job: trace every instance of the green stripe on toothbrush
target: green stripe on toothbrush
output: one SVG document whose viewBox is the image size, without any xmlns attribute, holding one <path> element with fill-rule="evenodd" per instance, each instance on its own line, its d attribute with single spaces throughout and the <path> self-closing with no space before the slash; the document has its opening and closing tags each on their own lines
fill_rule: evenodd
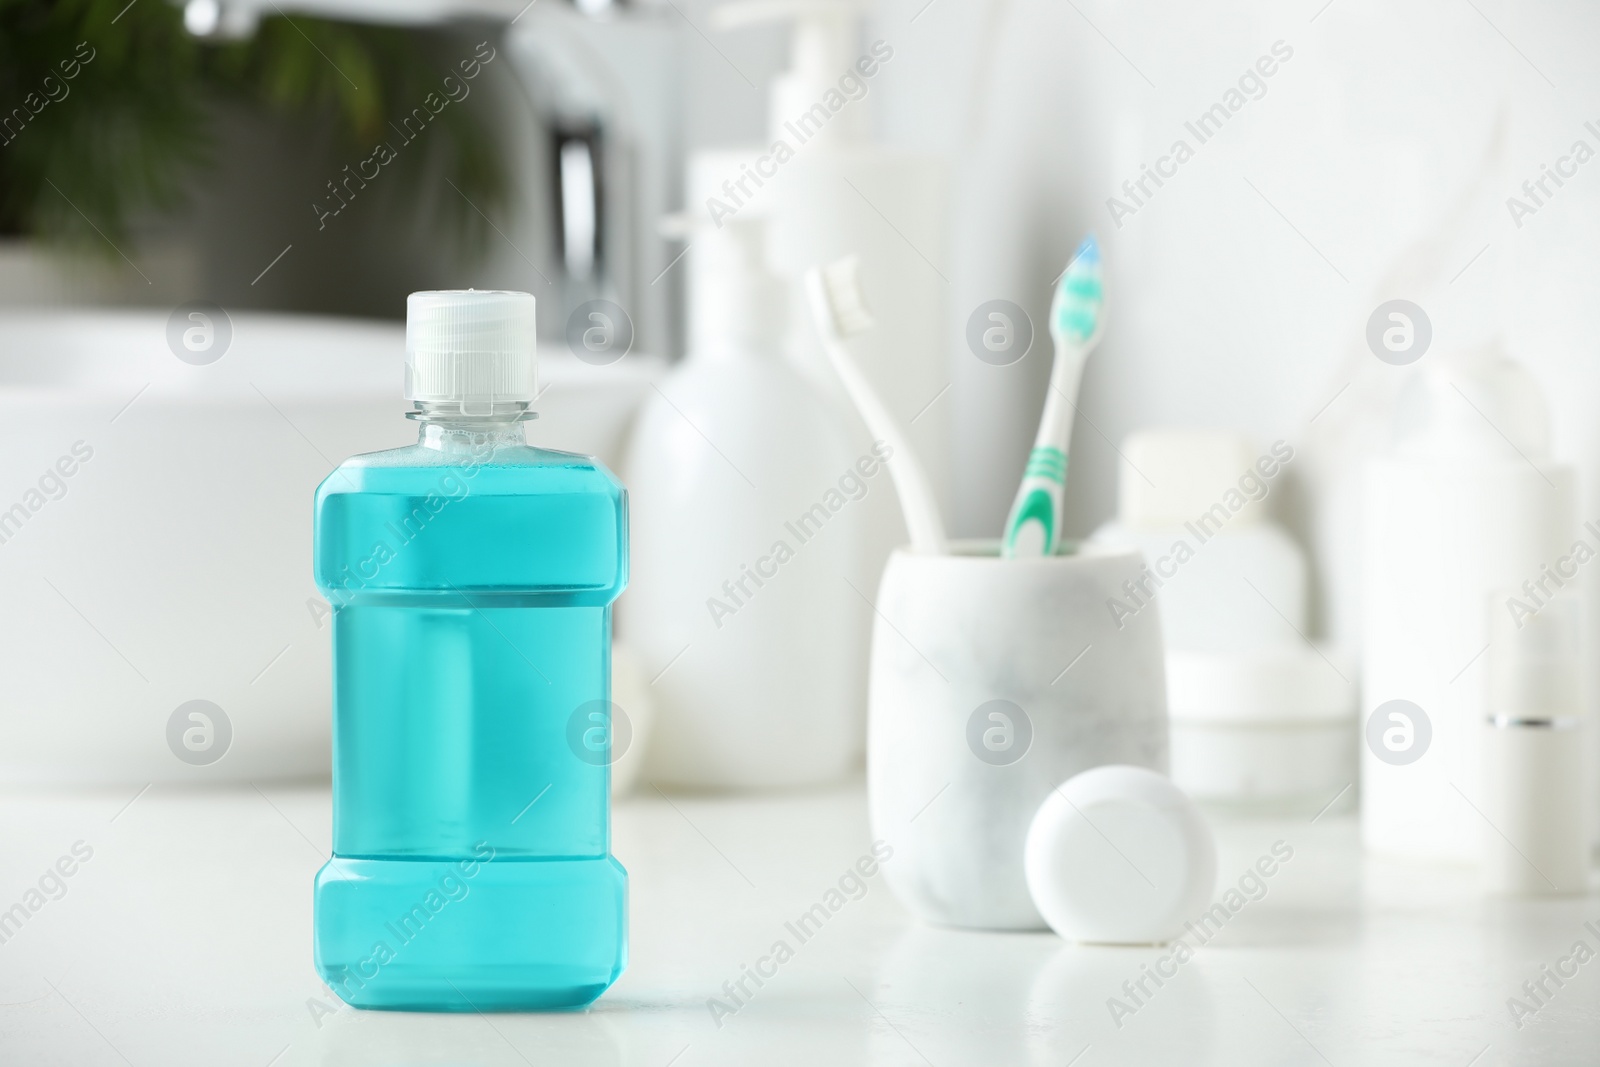
<svg viewBox="0 0 1600 1067">
<path fill-rule="evenodd" d="M 1099 278 L 1089 277 L 1069 277 L 1063 279 L 1061 290 L 1064 295 L 1080 302 L 1082 306 L 1092 309 L 1097 308 L 1103 296 L 1102 286 Z M 1070 299 L 1066 305 L 1071 306 Z"/>
<path fill-rule="evenodd" d="M 1069 305 L 1063 307 L 1058 320 L 1061 332 L 1067 336 L 1080 341 L 1092 335 L 1096 327 L 1097 313 L 1091 310 L 1086 310 Z"/>
<path fill-rule="evenodd" d="M 1030 454 L 1025 470 L 1025 475 L 1037 475 L 1064 485 L 1067 464 L 1065 455 L 1058 449 L 1052 446 L 1035 447 Z"/>
<path fill-rule="evenodd" d="M 1026 497 L 1021 508 L 1017 510 L 1006 537 L 1007 551 L 1014 550 L 1018 537 L 1029 522 L 1038 522 L 1043 529 L 1042 556 L 1053 555 L 1055 550 L 1055 505 L 1049 493 L 1042 489 L 1034 489 Z"/>
<path fill-rule="evenodd" d="M 1077 344 L 1087 343 L 1096 332 L 1103 303 L 1103 287 L 1098 248 L 1086 241 L 1060 280 L 1052 307 L 1053 334 Z"/>
<path fill-rule="evenodd" d="M 1046 556 L 1054 554 L 1056 542 L 1056 502 L 1048 488 L 1035 485 L 1026 494 L 1009 519 L 1005 542 L 1005 555 L 1013 555 L 1018 539 L 1030 522 L 1037 522 L 1041 530 L 1041 554 Z M 1030 453 L 1023 480 L 1042 481 L 1059 488 L 1064 488 L 1067 463 L 1066 456 L 1059 448 L 1052 446 L 1036 446 Z"/>
</svg>

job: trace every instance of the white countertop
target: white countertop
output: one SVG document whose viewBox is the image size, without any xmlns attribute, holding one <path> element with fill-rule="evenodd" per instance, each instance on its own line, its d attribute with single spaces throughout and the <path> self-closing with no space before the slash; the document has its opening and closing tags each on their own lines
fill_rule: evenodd
<svg viewBox="0 0 1600 1067">
<path fill-rule="evenodd" d="M 0 795 L 0 912 L 12 906 L 79 840 L 94 852 L 0 949 L 0 1063 L 95 1065 L 401 1065 L 636 1064 L 654 1067 L 736 1064 L 1054 1065 L 1171 1064 L 1493 1065 L 1600 1061 L 1600 960 L 1584 962 L 1518 1030 L 1505 1003 L 1582 940 L 1600 952 L 1600 899 L 1510 902 L 1481 899 L 1468 872 L 1361 857 L 1354 818 L 1218 824 L 1221 891 L 1280 839 L 1295 853 L 1205 946 L 1117 1026 L 1106 1003 L 1168 950 L 1071 947 L 1050 934 L 987 934 L 926 927 L 906 915 L 878 875 L 803 945 L 784 926 L 817 901 L 870 846 L 860 784 L 816 792 L 730 799 L 642 794 L 616 806 L 614 851 L 631 873 L 631 962 L 618 984 L 585 1013 L 463 1016 L 358 1012 L 339 1004 L 320 984 L 310 962 L 311 879 L 328 851 L 330 806 L 325 785 L 198 791 L 165 787 L 97 793 Z M 719 1028 L 706 1003 L 782 938 L 796 950 Z"/>
</svg>

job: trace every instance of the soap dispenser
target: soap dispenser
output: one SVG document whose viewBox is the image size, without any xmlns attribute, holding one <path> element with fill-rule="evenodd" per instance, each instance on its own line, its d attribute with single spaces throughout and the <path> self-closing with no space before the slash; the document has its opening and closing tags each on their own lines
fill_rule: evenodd
<svg viewBox="0 0 1600 1067">
<path fill-rule="evenodd" d="M 863 497 L 889 491 L 879 457 L 854 453 L 839 414 L 784 357 L 785 285 L 764 266 L 765 221 L 751 212 L 721 223 L 691 223 L 689 353 L 644 406 L 634 429 L 624 468 L 634 518 L 633 585 L 619 605 L 619 630 L 637 652 L 656 699 L 657 718 L 644 773 L 649 782 L 699 788 L 766 788 L 828 781 L 842 776 L 859 758 L 863 728 L 858 684 L 866 642 L 864 605 L 850 583 L 860 551 Z"/>
<path fill-rule="evenodd" d="M 848 409 L 806 308 L 802 278 L 806 269 L 854 254 L 857 258 L 863 292 L 869 293 L 877 329 L 851 340 L 864 374 L 905 431 L 943 507 L 948 505 L 951 470 L 951 368 L 948 348 L 946 234 L 948 179 L 945 163 L 933 154 L 887 144 L 873 135 L 871 116 L 885 84 L 904 62 L 894 41 L 862 33 L 866 7 L 855 0 L 736 0 L 713 10 L 711 26 L 722 31 L 786 22 L 791 28 L 789 67 L 769 85 L 766 143 L 695 154 L 721 167 L 714 185 L 688 198 L 688 209 L 707 220 L 727 209 L 765 213 L 770 222 L 769 263 L 789 287 L 791 349 L 802 371 Z M 905 541 L 898 510 L 886 501 L 871 501 L 866 582 L 874 585 L 890 550 Z"/>
</svg>

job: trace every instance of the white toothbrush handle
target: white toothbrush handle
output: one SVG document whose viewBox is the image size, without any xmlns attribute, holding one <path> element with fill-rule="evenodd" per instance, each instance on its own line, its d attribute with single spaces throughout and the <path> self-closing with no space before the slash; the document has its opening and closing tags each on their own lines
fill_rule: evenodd
<svg viewBox="0 0 1600 1067">
<path fill-rule="evenodd" d="M 1053 447 L 1067 455 L 1076 411 L 1076 401 L 1088 352 L 1086 347 L 1064 344 L 1056 355 L 1040 424 L 1034 444 L 1035 449 Z"/>
<path fill-rule="evenodd" d="M 872 436 L 888 444 L 892 453 L 887 464 L 898 494 L 913 549 L 922 554 L 942 554 L 946 551 L 947 541 L 938 507 L 925 473 L 894 418 L 890 414 L 842 341 L 828 337 L 824 346 L 831 363 Z"/>
<path fill-rule="evenodd" d="M 888 466 L 900 500 L 912 547 L 919 554 L 944 554 L 947 549 L 947 540 L 936 501 L 924 471 L 895 419 L 891 416 L 841 341 L 830 340 L 824 344 L 834 368 L 872 435 L 888 444 L 892 451 Z"/>
</svg>

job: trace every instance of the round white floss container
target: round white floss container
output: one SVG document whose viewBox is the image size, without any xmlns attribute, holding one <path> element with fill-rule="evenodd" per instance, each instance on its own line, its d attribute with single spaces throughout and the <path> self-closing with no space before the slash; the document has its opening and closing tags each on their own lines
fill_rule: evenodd
<svg viewBox="0 0 1600 1067">
<path fill-rule="evenodd" d="M 1024 866 L 1033 903 L 1053 930 L 1071 941 L 1137 945 L 1165 942 L 1180 934 L 1185 921 L 1199 914 L 1211 900 L 1216 878 L 1216 847 L 1210 830 L 1188 798 L 1165 776 L 1144 768 L 1112 764 L 1081 773 L 1051 792 L 1034 817 L 1026 838 Z"/>
</svg>

